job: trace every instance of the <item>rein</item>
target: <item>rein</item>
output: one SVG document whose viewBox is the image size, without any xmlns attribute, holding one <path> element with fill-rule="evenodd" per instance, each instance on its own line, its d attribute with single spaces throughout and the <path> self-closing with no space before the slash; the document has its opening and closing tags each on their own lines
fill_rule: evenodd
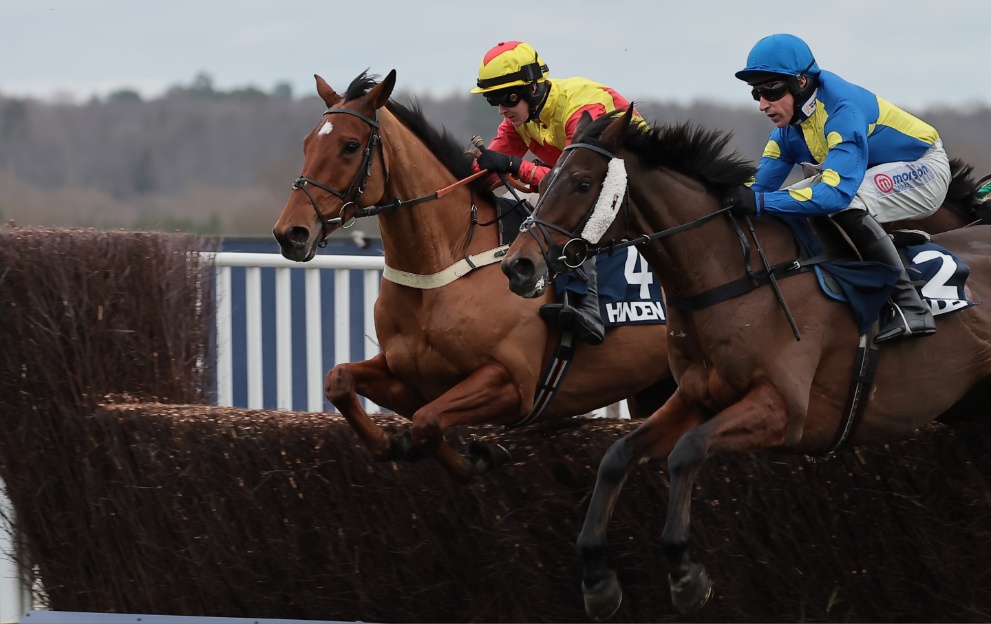
<svg viewBox="0 0 991 624">
<path fill-rule="evenodd" d="M 361 207 L 356 204 L 364 192 L 372 171 L 372 163 L 376 149 L 381 156 L 387 184 L 390 177 L 384 155 L 378 115 L 373 119 L 359 112 L 343 108 L 328 108 L 323 115 L 343 113 L 357 117 L 369 125 L 371 130 L 359 168 L 347 189 L 343 192 L 312 179 L 301 175 L 292 184 L 293 190 L 301 190 L 306 194 L 322 225 L 322 236 L 319 246 L 324 248 L 327 243 L 327 230 L 336 224 L 345 229 L 352 227 L 359 218 L 375 216 L 386 211 L 419 204 L 439 199 L 489 172 L 481 170 L 429 194 L 409 200 L 396 199 L 390 203 Z M 383 277 L 397 284 L 418 289 L 430 289 L 442 287 L 479 268 L 498 262 L 506 253 L 509 245 L 503 245 L 474 256 L 468 256 L 442 271 L 429 275 L 421 275 L 398 270 L 388 266 L 384 268 Z M 336 196 L 343 202 L 339 216 L 330 218 L 324 216 L 309 186 L 314 186 Z M 488 223 L 478 223 L 477 208 L 473 201 L 471 208 L 471 225 L 487 226 L 497 222 L 500 216 Z M 345 220 L 348 207 L 353 207 L 354 213 Z"/>
<path fill-rule="evenodd" d="M 627 247 L 644 245 L 697 227 L 721 215 L 726 215 L 739 236 L 742 243 L 747 276 L 688 298 L 665 297 L 669 306 L 685 310 L 699 309 L 742 295 L 766 283 L 770 284 L 788 320 L 797 341 L 801 340 L 800 332 L 780 289 L 777 282 L 778 277 L 785 277 L 808 271 L 811 266 L 828 259 L 824 257 L 804 262 L 797 260 L 776 266 L 770 265 L 764 253 L 750 218 L 746 218 L 747 225 L 763 267 L 763 271 L 755 272 L 750 268 L 750 247 L 738 225 L 729 213 L 732 208 L 726 207 L 680 225 L 630 240 L 603 246 L 596 245 L 590 248 L 589 242 L 580 235 L 596 210 L 591 211 L 572 232 L 538 218 L 533 213 L 520 228 L 530 233 L 538 244 L 548 266 L 555 276 L 581 266 L 588 258 L 605 252 L 610 254 Z M 585 149 L 595 152 L 611 161 L 617 158 L 614 153 L 594 142 L 576 142 L 565 147 L 564 151 L 575 149 Z M 570 238 L 563 246 L 558 246 L 549 234 L 548 229 L 564 234 Z M 629 220 L 630 204 L 628 184 L 622 198 Z M 534 233 L 535 226 L 540 229 L 543 241 Z M 552 180 L 547 190 L 557 181 Z"/>
</svg>

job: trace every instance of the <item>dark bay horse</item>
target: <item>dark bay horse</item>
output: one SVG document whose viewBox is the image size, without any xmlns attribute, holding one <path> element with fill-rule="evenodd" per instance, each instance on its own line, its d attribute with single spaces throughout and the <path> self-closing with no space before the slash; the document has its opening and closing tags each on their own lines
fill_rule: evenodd
<svg viewBox="0 0 991 624">
<path fill-rule="evenodd" d="M 354 80 L 342 97 L 317 75 L 317 91 L 328 108 L 304 141 L 304 167 L 273 230 L 285 258 L 307 262 L 330 233 L 358 217 L 378 215 L 386 266 L 373 317 L 382 353 L 366 361 L 338 364 L 325 376 L 325 395 L 353 427 L 375 460 L 413 460 L 430 453 L 457 479 L 468 479 L 507 459 L 505 449 L 473 443 L 465 455 L 452 449 L 443 436 L 450 426 L 478 424 L 515 424 L 531 414 L 537 389 L 558 349 L 560 331 L 543 323 L 537 309 L 554 295 L 524 301 L 508 291 L 506 280 L 495 264 L 507 250 L 498 243 L 496 198 L 482 178 L 456 185 L 472 173 L 472 157 L 445 132 L 431 127 L 415 105 L 408 107 L 389 100 L 397 78 L 394 70 L 381 83 L 363 73 Z M 569 369 L 541 418 L 556 419 L 583 414 L 631 396 L 644 401 L 643 406 L 631 405 L 631 413 L 650 414 L 674 390 L 666 350 L 665 325 L 626 325 L 609 330 L 604 345 L 576 345 Z M 373 421 L 359 403 L 358 394 L 413 421 L 409 431 L 391 436 Z"/>
<path fill-rule="evenodd" d="M 767 449 L 819 456 L 833 450 L 845 420 L 845 406 L 861 334 L 847 305 L 824 296 L 812 271 L 778 280 L 778 289 L 802 335 L 797 341 L 777 293 L 770 283 L 700 308 L 680 309 L 673 302 L 675 297 L 687 299 L 747 276 L 747 264 L 755 273 L 767 270 L 758 252 L 758 243 L 770 266 L 795 260 L 799 251 L 790 230 L 775 218 L 754 218 L 756 240 L 743 219 L 732 218 L 720 204 L 725 191 L 750 179 L 754 167 L 735 155 L 724 155 L 727 137 L 690 126 L 660 127 L 632 126 L 629 112 L 598 119 L 586 127 L 546 179 L 528 233 L 521 234 L 501 263 L 515 293 L 535 297 L 555 272 L 567 270 L 561 246 L 590 246 L 578 236 L 591 224 L 590 213 L 607 215 L 590 250 L 598 251 L 649 235 L 640 248 L 664 284 L 669 310 L 669 359 L 679 385 L 673 396 L 635 430 L 612 445 L 602 461 L 577 548 L 584 565 L 583 588 L 588 615 L 597 621 L 610 617 L 620 605 L 622 592 L 608 556 L 607 526 L 621 487 L 636 465 L 667 458 L 671 492 L 661 542 L 668 560 L 670 589 L 675 609 L 685 613 L 701 608 L 713 589 L 704 567 L 689 556 L 690 508 L 694 479 L 705 460 L 719 453 L 748 453 Z M 865 398 L 867 409 L 845 443 L 855 444 L 906 434 L 936 418 L 982 386 L 991 372 L 991 305 L 984 304 L 939 317 L 936 335 L 894 342 L 881 346 L 873 386 Z M 991 226 L 978 225 L 936 235 L 932 239 L 970 265 L 969 300 L 991 303 Z M 625 166 L 626 184 L 612 185 L 601 204 L 597 199 L 616 160 Z"/>
</svg>

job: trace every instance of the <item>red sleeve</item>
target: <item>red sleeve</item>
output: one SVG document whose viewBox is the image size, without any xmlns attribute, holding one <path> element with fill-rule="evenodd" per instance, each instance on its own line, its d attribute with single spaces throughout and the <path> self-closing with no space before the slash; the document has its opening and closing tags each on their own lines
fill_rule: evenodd
<svg viewBox="0 0 991 624">
<path fill-rule="evenodd" d="M 528 147 L 523 139 L 509 120 L 504 118 L 497 129 L 496 135 L 486 148 L 495 150 L 510 155 L 522 157 L 527 153 Z"/>
<path fill-rule="evenodd" d="M 550 170 L 550 168 L 539 165 L 533 162 L 524 160 L 520 165 L 518 178 L 525 183 L 530 185 L 531 192 L 536 192 L 540 182 Z"/>
</svg>

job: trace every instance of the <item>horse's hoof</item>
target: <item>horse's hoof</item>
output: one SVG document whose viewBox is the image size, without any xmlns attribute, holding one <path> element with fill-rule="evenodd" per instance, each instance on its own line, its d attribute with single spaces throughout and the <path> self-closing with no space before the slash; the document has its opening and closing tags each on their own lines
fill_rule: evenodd
<svg viewBox="0 0 991 624">
<path fill-rule="evenodd" d="M 608 577 L 591 588 L 587 587 L 583 581 L 582 587 L 586 613 L 593 621 L 602 622 L 609 620 L 618 610 L 622 603 L 623 595 L 622 590 L 615 573 L 610 571 Z"/>
<path fill-rule="evenodd" d="M 420 460 L 424 457 L 423 451 L 418 447 L 414 446 L 412 442 L 412 437 L 409 430 L 403 430 L 391 436 L 391 451 L 386 459 L 393 460 L 413 462 Z"/>
<path fill-rule="evenodd" d="M 687 574 L 677 582 L 673 582 L 669 574 L 669 582 L 673 604 L 677 611 L 684 614 L 694 613 L 700 610 L 713 595 L 713 584 L 704 567 L 700 564 L 692 563 Z"/>
<path fill-rule="evenodd" d="M 466 446 L 466 453 L 469 458 L 481 460 L 488 470 L 496 469 L 506 464 L 511 460 L 511 456 L 507 449 L 501 445 L 487 443 L 474 439 L 470 439 Z"/>
</svg>

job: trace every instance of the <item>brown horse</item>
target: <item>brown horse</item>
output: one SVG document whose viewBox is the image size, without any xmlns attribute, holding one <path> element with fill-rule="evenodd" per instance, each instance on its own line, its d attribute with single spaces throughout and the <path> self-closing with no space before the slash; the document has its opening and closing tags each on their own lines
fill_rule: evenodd
<svg viewBox="0 0 991 624">
<path fill-rule="evenodd" d="M 631 126 L 629 113 L 604 117 L 588 125 L 547 178 L 528 233 L 516 239 L 502 263 L 513 291 L 525 297 L 540 296 L 541 286 L 556 272 L 566 270 L 562 256 L 573 266 L 590 243 L 580 239 L 612 163 L 625 164 L 626 184 L 606 195 L 605 206 L 618 208 L 611 222 L 607 215 L 592 252 L 637 241 L 664 285 L 669 311 L 669 358 L 679 387 L 671 398 L 631 433 L 617 441 L 603 458 L 577 547 L 584 566 L 583 585 L 587 613 L 597 621 L 610 617 L 620 605 L 622 590 L 608 560 L 607 525 L 622 486 L 635 465 L 667 457 L 671 492 L 661 541 L 669 563 L 669 583 L 674 606 L 683 613 L 699 609 L 712 592 L 706 569 L 689 557 L 690 507 L 694 479 L 705 460 L 719 453 L 752 452 L 768 449 L 819 456 L 835 449 L 846 421 L 845 406 L 861 334 L 847 305 L 824 296 L 813 273 L 803 272 L 727 297 L 717 297 L 708 305 L 679 307 L 674 300 L 698 301 L 698 295 L 777 266 L 790 267 L 799 253 L 791 231 L 778 219 L 758 218 L 752 222 L 731 217 L 719 200 L 726 190 L 747 181 L 753 173 L 753 165 L 725 152 L 726 136 L 688 126 L 660 127 Z M 845 440 L 848 445 L 903 435 L 938 417 L 979 387 L 991 372 L 991 305 L 978 305 L 940 318 L 934 336 L 893 342 L 880 347 L 876 373 L 860 422 Z M 971 302 L 991 301 L 991 227 L 980 225 L 933 236 L 933 241 L 952 251 L 972 269 L 967 285 Z M 802 338 L 797 341 L 785 310 L 789 310 Z M 562 244 L 572 247 L 571 254 L 560 252 Z"/>
<path fill-rule="evenodd" d="M 451 425 L 516 424 L 532 415 L 537 391 L 558 349 L 561 331 L 542 322 L 537 309 L 552 298 L 524 300 L 511 294 L 496 264 L 504 253 L 496 226 L 496 199 L 483 178 L 458 185 L 472 173 L 472 157 L 448 135 L 430 126 L 416 106 L 403 106 L 389 99 L 397 78 L 394 70 L 381 83 L 363 73 L 354 80 L 342 97 L 317 75 L 317 90 L 328 109 L 304 140 L 305 165 L 273 230 L 285 258 L 307 262 L 331 232 L 361 216 L 378 215 L 386 266 L 373 318 L 382 353 L 367 361 L 338 364 L 325 377 L 325 395 L 353 427 L 376 460 L 413 460 L 429 452 L 457 479 L 467 479 L 509 459 L 505 450 L 493 445 L 470 444 L 466 455 L 453 450 L 443 434 Z M 631 412 L 652 413 L 674 389 L 667 361 L 665 325 L 626 325 L 609 330 L 604 345 L 577 344 L 563 380 L 539 418 L 556 419 L 583 414 L 631 396 L 644 403 L 631 406 Z M 358 394 L 413 421 L 410 430 L 391 436 L 374 423 L 358 401 Z"/>
</svg>

